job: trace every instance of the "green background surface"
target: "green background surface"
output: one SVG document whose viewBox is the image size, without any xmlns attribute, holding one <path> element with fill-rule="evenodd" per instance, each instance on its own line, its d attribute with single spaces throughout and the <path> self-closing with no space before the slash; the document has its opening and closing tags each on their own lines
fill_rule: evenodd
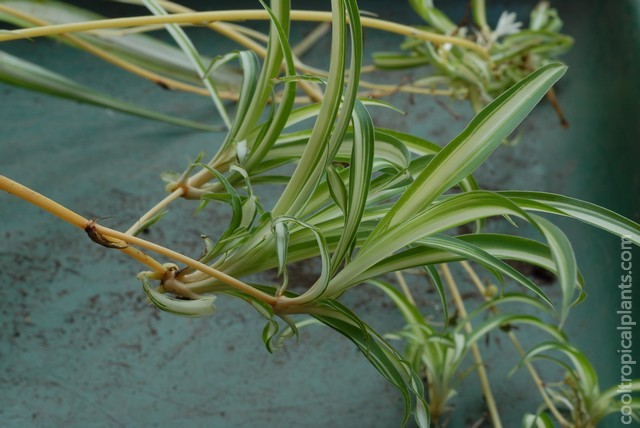
<svg viewBox="0 0 640 428">
<path fill-rule="evenodd" d="M 88 240 L 84 233 L 4 193 L 0 195 L 0 425 L 4 427 L 254 427 L 394 427 L 402 418 L 401 396 L 366 361 L 349 341 L 325 327 L 310 327 L 278 354 L 268 355 L 259 338 L 264 321 L 248 305 L 223 297 L 218 300 L 218 314 L 208 319 L 182 319 L 150 308 L 135 277 L 141 266 Z M 571 126 L 563 130 L 549 104 L 543 102 L 521 127 L 522 141 L 515 147 L 501 147 L 477 173 L 478 182 L 488 189 L 531 189 L 557 192 L 595 202 L 640 221 L 639 116 L 640 5 L 634 0 L 577 2 L 553 1 L 566 25 L 563 31 L 577 39 L 573 50 L 564 58 L 571 68 L 556 89 Z M 163 195 L 162 170 L 181 170 L 200 150 L 212 155 L 224 135 L 190 131 L 0 85 L 0 171 L 88 217 L 110 217 L 101 223 L 124 229 Z M 619 304 L 620 240 L 575 222 L 559 221 L 574 243 L 578 261 L 586 280 L 587 300 L 574 310 L 566 328 L 575 344 L 586 351 L 597 370 L 603 388 L 619 382 L 615 312 Z M 39 40 L 4 43 L 1 48 L 123 99 L 184 117 L 209 122 L 218 121 L 207 99 L 170 93 L 52 40 Z M 405 116 L 378 109 L 374 112 L 376 125 L 411 132 L 444 146 L 472 117 L 464 102 L 397 95 L 390 100 L 408 112 Z M 519 426 L 523 412 L 534 411 L 540 401 L 529 378 L 522 372 L 509 379 L 505 376 L 517 360 L 507 340 L 494 333 L 487 342 L 486 361 L 505 426 Z M 145 237 L 196 257 L 201 250 L 200 233 L 216 237 L 230 217 L 227 209 L 218 205 L 193 218 L 195 205 L 182 201 Z M 387 333 L 403 326 L 399 315 L 377 290 L 362 288 L 346 294 L 345 301 L 367 321 Z M 471 426 L 483 416 L 484 405 L 474 372 L 461 385 L 449 427 Z M 419 24 L 405 2 L 365 1 L 360 6 L 387 19 Z M 491 24 L 503 9 L 516 11 L 520 20 L 525 20 L 535 1 L 488 1 Z M 204 53 L 213 54 L 237 47 L 199 28 L 191 33 Z M 422 278 L 410 277 L 425 313 L 438 315 L 437 298 Z M 402 39 L 366 30 L 367 52 L 394 49 Z M 307 284 L 317 273 L 317 263 L 296 264 L 291 279 Z M 323 39 L 304 60 L 323 66 L 329 41 Z M 463 18 L 466 1 L 440 2 L 455 22 Z M 108 16 L 136 11 L 128 6 L 99 3 L 99 10 Z M 373 75 L 374 80 L 420 75 L 423 71 Z M 294 7 L 327 9 L 329 2 L 294 2 Z M 259 189 L 264 204 L 274 200 L 274 189 Z M 543 277 L 537 277 L 552 295 L 558 291 Z M 307 33 L 311 26 L 295 25 L 294 35 Z M 608 418 L 602 427 L 620 426 L 616 416 Z M 491 222 L 488 228 L 507 231 L 508 226 Z M 234 6 L 258 7 L 257 2 L 234 2 Z M 278 281 L 269 272 L 260 281 Z M 208 2 L 188 2 L 200 9 Z"/>
</svg>

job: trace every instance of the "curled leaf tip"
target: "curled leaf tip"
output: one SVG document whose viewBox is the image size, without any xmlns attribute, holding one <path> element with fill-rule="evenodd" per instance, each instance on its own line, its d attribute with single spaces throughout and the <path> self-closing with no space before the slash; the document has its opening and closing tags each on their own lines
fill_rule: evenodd
<svg viewBox="0 0 640 428">
<path fill-rule="evenodd" d="M 149 278 L 153 276 L 148 274 L 151 272 L 141 272 L 138 276 L 142 283 L 144 291 L 148 299 L 154 306 L 163 311 L 172 313 L 172 314 L 185 317 L 204 317 L 213 315 L 216 311 L 216 307 L 214 303 L 216 296 L 199 296 L 193 300 L 185 300 L 173 298 L 157 290 L 151 288 Z M 166 285 L 166 281 L 163 281 L 163 289 Z"/>
</svg>

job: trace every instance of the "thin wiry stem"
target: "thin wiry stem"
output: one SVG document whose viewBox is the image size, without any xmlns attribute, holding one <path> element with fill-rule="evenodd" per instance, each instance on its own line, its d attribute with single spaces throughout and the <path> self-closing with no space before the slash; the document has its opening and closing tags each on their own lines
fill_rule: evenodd
<svg viewBox="0 0 640 428">
<path fill-rule="evenodd" d="M 164 16 L 148 16 L 120 18 L 54 25 L 9 31 L 0 34 L 0 41 L 5 41 L 56 35 L 67 33 L 79 32 L 110 28 L 119 28 L 146 25 L 169 24 L 206 24 L 217 21 L 270 20 L 268 13 L 263 10 L 228 10 L 226 11 L 183 13 Z M 363 26 L 431 42 L 438 44 L 448 43 L 473 50 L 477 52 L 484 57 L 489 58 L 486 49 L 471 41 L 462 38 L 442 35 L 417 29 L 413 27 L 374 18 L 362 17 L 361 22 Z M 331 12 L 292 10 L 290 16 L 292 21 L 330 22 L 332 18 Z"/>
<path fill-rule="evenodd" d="M 533 365 L 528 360 L 525 364 L 543 400 L 550 411 L 562 426 L 566 427 L 570 427 L 571 425 L 562 415 L 553 402 L 547 393 L 544 387 L 544 383 Z M 482 296 L 488 301 L 490 300 L 486 288 L 469 262 L 463 261 L 460 263 Z M 522 357 L 526 354 L 515 334 L 513 331 L 509 331 L 508 335 L 515 348 Z"/>
<path fill-rule="evenodd" d="M 360 85 L 361 87 L 374 90 L 370 94 L 371 96 L 378 97 L 384 96 L 400 92 L 415 94 L 431 95 L 438 96 L 452 96 L 458 92 L 452 89 L 436 89 L 421 87 L 409 84 L 408 85 L 402 84 L 396 85 L 380 84 L 372 83 L 365 81 L 360 81 Z"/>
<path fill-rule="evenodd" d="M 553 87 L 547 92 L 546 97 L 547 99 L 554 109 L 560 121 L 560 123 L 563 128 L 569 128 L 569 123 L 557 98 Z"/>
<path fill-rule="evenodd" d="M 59 37 L 105 61 L 133 74 L 151 81 L 169 89 L 205 96 L 210 96 L 209 91 L 203 87 L 190 84 L 167 77 L 139 66 L 79 38 L 69 34 L 63 34 Z M 261 33 L 240 26 L 227 23 L 210 23 L 208 27 L 242 46 L 255 52 L 262 57 L 267 56 L 265 47 L 247 37 L 242 33 L 265 36 Z M 155 25 L 132 28 L 118 31 L 101 30 L 90 32 L 99 36 L 115 37 L 135 33 L 164 29 L 164 25 Z M 14 16 L 41 27 L 50 25 L 50 23 L 6 5 L 0 4 L 0 11 Z M 307 94 L 307 98 L 297 98 L 295 102 L 300 103 L 312 101 L 320 101 L 323 93 L 313 83 L 301 81 L 298 86 Z M 237 95 L 228 91 L 218 91 L 219 98 L 230 100 L 237 100 Z M 194 12 L 190 9 L 180 6 L 181 12 Z"/>
<path fill-rule="evenodd" d="M 68 34 L 63 34 L 58 36 L 77 47 L 86 51 L 99 58 L 128 72 L 161 85 L 167 88 L 200 95 L 208 95 L 208 92 L 204 88 L 182 82 L 159 74 L 139 66 L 110 53 L 76 36 Z M 48 22 L 5 5 L 0 4 L 0 11 L 4 12 L 24 20 L 38 26 L 47 26 Z"/>
<path fill-rule="evenodd" d="M 213 22 L 206 25 L 213 30 L 244 47 L 251 50 L 263 58 L 266 58 L 266 48 L 253 40 L 251 38 L 264 42 L 268 42 L 268 36 L 257 31 L 234 24 L 222 22 Z M 310 82 L 301 81 L 297 84 L 307 95 L 310 100 L 318 102 L 322 100 L 323 95 L 318 86 Z M 167 10 L 174 13 L 195 13 L 195 10 L 186 7 L 169 1 L 157 1 Z"/>
<path fill-rule="evenodd" d="M 181 186 L 173 191 L 162 200 L 150 209 L 133 224 L 125 233 L 132 234 L 136 231 L 138 227 L 143 224 L 149 220 L 156 214 L 171 203 L 182 195 L 184 191 Z"/>
<path fill-rule="evenodd" d="M 487 373 L 477 344 L 473 343 L 471 346 L 471 351 L 477 366 L 477 371 L 481 386 L 492 421 L 494 428 L 502 428 L 502 425 L 497 407 L 490 385 Z M 467 319 L 468 315 L 462 298 L 448 265 L 442 263 L 441 269 L 446 282 L 447 282 L 452 298 L 460 315 L 463 319 Z M 473 326 L 467 321 L 465 324 L 465 329 L 468 333 L 472 332 Z"/>
<path fill-rule="evenodd" d="M 98 57 L 131 73 L 173 90 L 177 90 L 204 96 L 209 96 L 209 92 L 205 88 L 182 82 L 159 74 L 139 66 L 95 46 L 90 43 L 70 34 L 63 34 L 59 36 L 76 46 Z M 410 84 L 396 85 L 378 84 L 360 80 L 360 86 L 371 91 L 359 93 L 359 97 L 381 97 L 399 92 L 415 94 L 439 96 L 453 96 L 454 90 L 448 89 L 435 89 L 418 87 Z M 242 33 L 248 33 L 254 37 L 266 35 L 249 29 L 229 23 L 215 22 L 206 26 L 264 58 L 267 49 Z M 296 104 L 321 101 L 323 96 L 322 92 L 315 83 L 302 80 L 297 83 L 308 97 L 296 97 Z M 31 15 L 24 13 L 9 6 L 0 4 L 0 11 L 13 15 L 31 23 L 43 27 L 48 26 L 47 22 Z M 148 31 L 156 29 L 163 29 L 162 25 L 154 25 L 127 29 L 117 32 L 94 31 L 94 33 L 112 36 L 124 35 L 131 32 Z M 326 72 L 306 65 L 295 56 L 296 69 L 302 73 L 313 74 L 326 77 Z M 168 10 L 179 13 L 193 13 L 193 10 L 170 2 L 161 2 Z M 220 98 L 232 100 L 237 100 L 237 94 L 225 91 L 219 91 Z M 326 32 L 323 22 L 313 34 L 313 41 Z M 305 40 L 305 48 L 308 48 L 309 40 Z"/>
<path fill-rule="evenodd" d="M 292 47 L 292 52 L 296 57 L 301 57 L 328 33 L 331 27 L 328 23 L 322 23 L 315 28 L 305 37 L 298 43 Z"/>
<path fill-rule="evenodd" d="M 408 285 L 401 271 L 396 271 L 395 274 L 397 280 L 405 296 L 410 303 L 414 306 L 416 306 L 416 302 L 412 294 L 409 289 Z"/>
</svg>

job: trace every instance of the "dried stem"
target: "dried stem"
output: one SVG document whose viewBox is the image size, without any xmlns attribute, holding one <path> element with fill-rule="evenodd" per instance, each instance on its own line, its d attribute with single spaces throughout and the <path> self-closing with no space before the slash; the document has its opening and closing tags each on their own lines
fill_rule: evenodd
<svg viewBox="0 0 640 428">
<path fill-rule="evenodd" d="M 554 109 L 560 121 L 561 126 L 564 128 L 569 128 L 569 123 L 556 96 L 554 88 L 553 87 L 547 92 L 546 97 L 547 99 Z"/>
<path fill-rule="evenodd" d="M 571 425 L 562 415 L 553 402 L 547 393 L 544 387 L 544 383 L 533 365 L 529 362 L 524 362 L 542 398 L 550 411 L 562 426 L 570 427 Z M 486 288 L 469 262 L 463 261 L 460 263 L 482 296 L 488 301 L 489 299 L 486 292 Z M 508 335 L 515 348 L 522 357 L 525 353 L 517 337 L 513 331 L 509 331 Z"/>
<path fill-rule="evenodd" d="M 411 292 L 410 291 L 407 283 L 402 272 L 396 270 L 395 275 L 397 280 L 405 296 L 410 303 L 414 306 L 416 306 L 416 302 Z"/>
<path fill-rule="evenodd" d="M 490 385 L 487 373 L 477 344 L 473 343 L 471 346 L 471 351 L 476 362 L 478 374 L 482 389 L 494 428 L 502 428 L 502 425 L 497 407 Z M 455 305 L 461 317 L 467 319 L 468 315 L 454 279 L 447 264 L 442 264 L 441 268 L 444 278 L 448 285 Z M 464 329 L 468 332 L 472 332 L 472 326 L 470 322 L 466 320 Z"/>
</svg>

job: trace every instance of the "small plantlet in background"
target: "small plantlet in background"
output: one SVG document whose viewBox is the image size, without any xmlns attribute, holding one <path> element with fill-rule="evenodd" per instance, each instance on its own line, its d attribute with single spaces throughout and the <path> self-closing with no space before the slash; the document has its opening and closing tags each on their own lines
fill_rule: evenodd
<svg viewBox="0 0 640 428">
<path fill-rule="evenodd" d="M 401 392 L 404 400 L 404 425 L 413 411 L 418 426 L 429 427 L 431 416 L 439 420 L 447 414 L 464 356 L 472 353 L 480 374 L 483 364 L 476 343 L 490 331 L 520 323 L 530 324 L 549 334 L 558 343 L 565 343 L 561 329 L 573 306 L 584 297 L 584 286 L 569 239 L 555 224 L 538 213 L 573 218 L 640 244 L 640 225 L 602 207 L 561 195 L 527 191 L 484 191 L 471 176 L 566 72 L 564 64 L 553 62 L 542 65 L 491 99 L 478 98 L 487 104 L 459 135 L 442 148 L 417 136 L 396 130 L 375 127 L 368 109 L 390 107 L 382 102 L 359 98 L 363 51 L 362 22 L 355 0 L 333 0 L 331 14 L 291 10 L 288 1 L 276 0 L 262 10 L 191 13 L 167 3 L 181 13 L 172 16 L 161 1 L 145 0 L 141 2 L 154 15 L 21 30 L 0 34 L 0 41 L 128 26 L 165 25 L 213 102 L 228 131 L 216 154 L 207 161 L 200 155 L 179 174 L 165 174 L 167 196 L 123 232 L 109 229 L 5 177 L 0 177 L 0 189 L 36 205 L 86 231 L 102 245 L 128 255 L 151 269 L 138 274 L 144 293 L 158 309 L 181 316 L 208 316 L 215 313 L 214 299 L 223 294 L 246 302 L 266 319 L 262 337 L 267 350 L 274 350 L 312 317 L 353 341 L 375 368 Z M 135 235 L 156 222 L 185 221 L 163 213 L 177 198 L 194 199 L 199 215 L 208 215 L 214 203 L 228 204 L 232 213 L 227 229 L 215 239 L 204 237 L 204 254 L 195 259 Z M 235 51 L 206 62 L 177 22 L 212 25 L 223 16 L 225 20 L 264 19 L 271 23 L 263 64 L 254 50 Z M 398 305 L 409 326 L 402 336 L 409 339 L 409 350 L 403 355 L 340 300 L 351 287 L 371 285 L 382 288 Z M 450 295 L 460 316 L 457 323 L 440 332 L 420 317 L 408 294 L 402 295 L 381 280 L 386 274 L 423 267 L 431 277 L 445 309 Z M 328 73 L 302 74 L 290 45 L 289 30 L 293 19 L 320 20 L 331 19 L 333 40 Z M 447 265 L 469 261 L 479 264 L 504 284 L 504 292 L 482 292 L 488 303 L 467 313 Z M 242 70 L 235 111 L 228 114 L 211 72 L 233 61 Z M 559 296 L 554 298 L 505 261 L 514 260 L 536 265 L 558 276 Z M 510 234 L 483 233 L 482 224 L 489 217 L 502 217 L 511 224 L 528 223 L 538 232 L 539 242 Z M 308 288 L 292 287 L 286 273 L 292 262 L 318 258 L 322 267 Z M 552 320 L 495 312 L 496 304 L 524 302 Z M 295 108 L 299 88 L 309 81 L 320 86 L 322 101 Z M 284 186 L 272 209 L 266 209 L 261 203 L 258 183 Z M 449 43 L 469 46 L 469 40 L 412 30 L 442 49 Z M 484 372 L 479 379 L 495 426 L 500 426 L 499 414 Z M 278 269 L 278 283 L 255 284 L 242 279 L 270 269 Z M 546 404 L 560 395 L 541 389 Z M 487 47 L 472 43 L 469 49 L 488 55 Z M 457 233 L 461 225 L 474 225 L 475 233 Z M 428 394 L 417 373 L 426 373 Z M 368 21 L 383 28 L 396 27 Z"/>
<path fill-rule="evenodd" d="M 523 28 L 522 22 L 518 22 L 515 12 L 503 11 L 493 29 L 488 25 L 484 0 L 471 0 L 472 22 L 467 15 L 463 24 L 457 24 L 435 6 L 433 0 L 409 0 L 412 7 L 425 22 L 427 30 L 440 34 L 464 38 L 483 48 L 489 54 L 485 56 L 465 46 L 446 44 L 437 45 L 410 37 L 402 44 L 402 53 L 381 52 L 374 55 L 374 64 L 381 69 L 398 69 L 431 66 L 428 75 L 413 82 L 414 86 L 449 92 L 453 98 L 468 99 L 476 113 L 507 89 L 536 69 L 553 61 L 570 49 L 573 43 L 572 37 L 560 33 L 563 24 L 556 10 L 546 1 L 540 2 L 531 12 L 528 28 Z M 564 126 L 569 126 L 551 89 L 546 95 L 556 110 Z"/>
</svg>

